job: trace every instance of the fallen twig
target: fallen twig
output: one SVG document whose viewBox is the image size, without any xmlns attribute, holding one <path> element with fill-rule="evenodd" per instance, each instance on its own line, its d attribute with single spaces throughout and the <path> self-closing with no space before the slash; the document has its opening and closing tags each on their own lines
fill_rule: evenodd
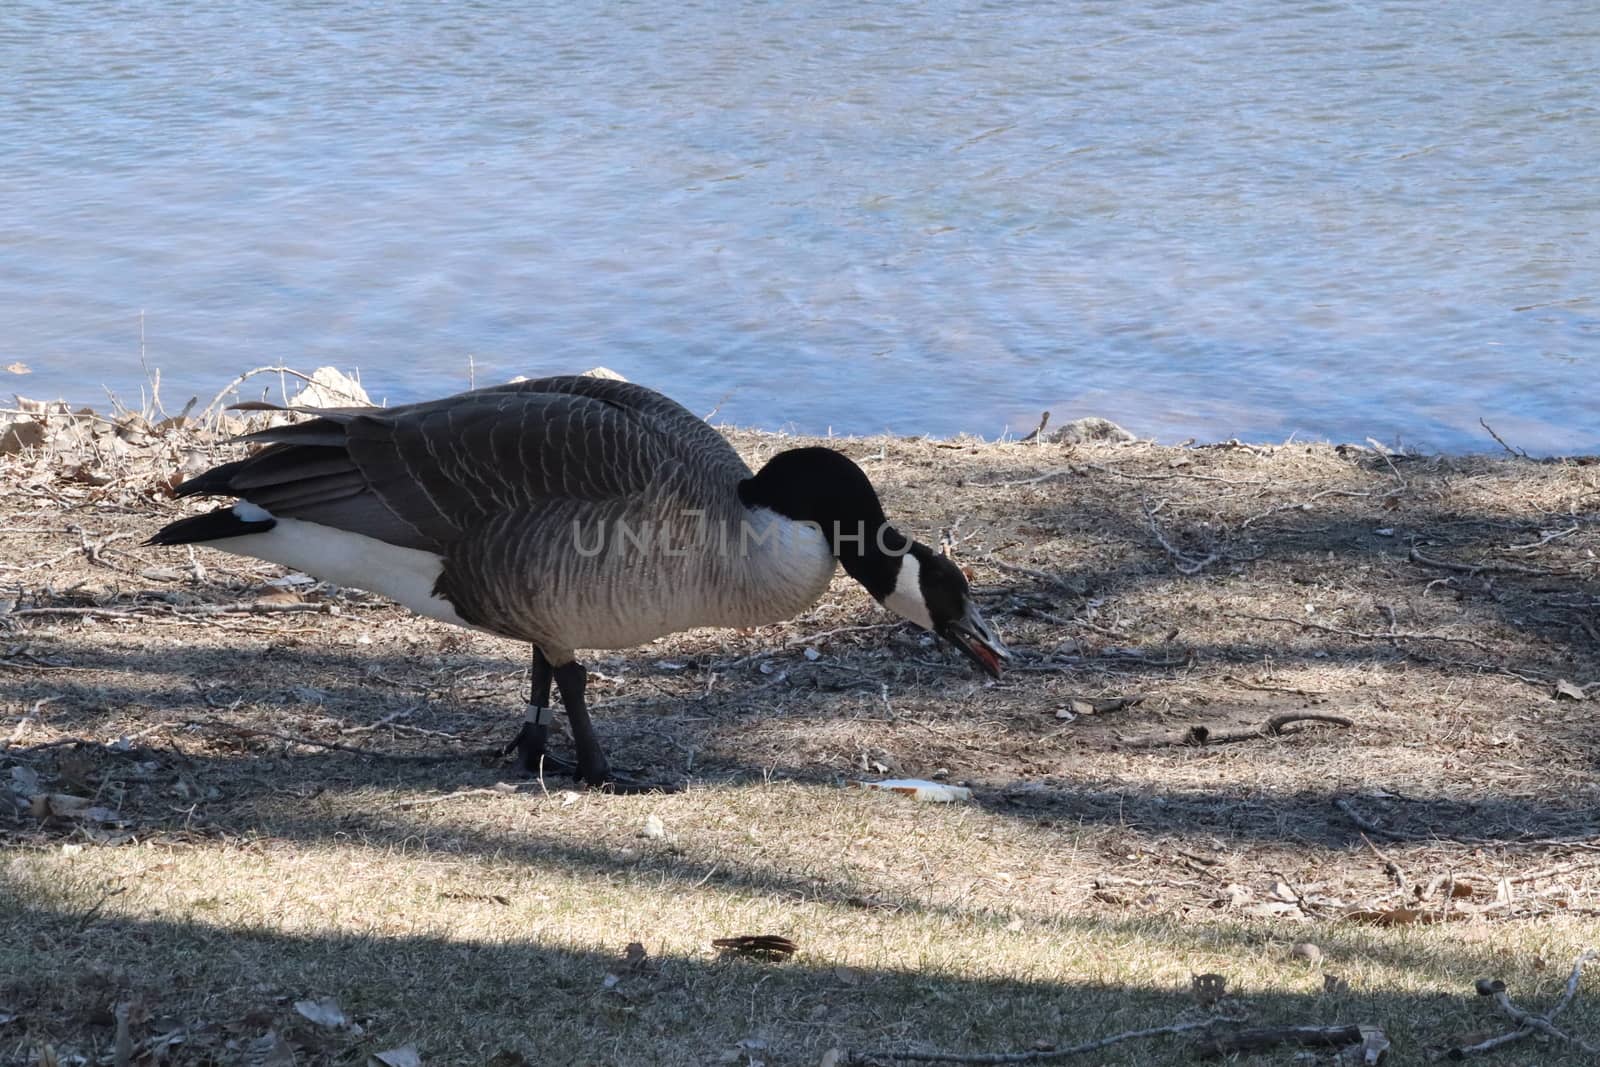
<svg viewBox="0 0 1600 1067">
<path fill-rule="evenodd" d="M 452 801 L 474 796 L 515 796 L 521 786 L 535 783 L 506 783 L 507 788 L 491 787 L 476 787 L 428 797 L 412 798 L 400 801 L 393 805 L 396 809 L 405 809 Z"/>
<path fill-rule="evenodd" d="M 283 376 L 293 376 L 307 383 L 322 384 L 323 389 L 329 387 L 324 383 L 317 383 L 313 376 L 301 372 L 281 365 L 258 367 L 239 375 L 225 386 L 199 414 L 198 419 L 202 422 L 208 419 L 225 398 L 240 385 L 254 376 L 267 373 L 277 373 L 280 377 L 280 391 Z M 363 406 L 361 398 L 346 393 L 348 399 Z M 284 396 L 284 403 L 288 404 L 288 397 Z"/>
<path fill-rule="evenodd" d="M 1155 517 L 1155 510 L 1145 501 L 1141 505 L 1148 526 L 1158 543 L 1173 561 L 1175 568 L 1184 576 L 1193 576 L 1223 557 L 1214 550 L 1202 558 L 1189 555 L 1176 547 L 1165 535 Z"/>
<path fill-rule="evenodd" d="M 1407 889 L 1407 881 L 1402 870 L 1395 861 L 1379 848 L 1363 832 L 1362 840 L 1383 865 L 1385 871 L 1395 883 L 1398 891 L 1403 894 Z"/>
<path fill-rule="evenodd" d="M 1334 798 L 1333 805 L 1348 818 L 1363 832 L 1391 840 L 1401 841 L 1406 840 L 1405 836 L 1385 829 L 1357 811 L 1349 801 L 1343 798 Z"/>
<path fill-rule="evenodd" d="M 993 482 L 974 482 L 968 483 L 977 488 L 1005 488 L 1035 485 L 1058 478 L 1080 473 L 1078 468 L 1068 466 L 1047 471 L 1033 477 Z"/>
<path fill-rule="evenodd" d="M 295 744 L 364 756 L 370 758 L 400 762 L 433 763 L 500 755 L 500 748 L 435 754 L 392 753 L 336 742 L 328 742 L 256 727 L 211 720 L 190 720 L 184 725 L 230 733 L 244 737 L 259 736 L 272 738 Z"/>
<path fill-rule="evenodd" d="M 1200 1056 L 1209 1058 L 1231 1055 L 1242 1052 L 1255 1052 L 1290 1043 L 1302 1047 L 1343 1047 L 1360 1043 L 1365 1039 L 1361 1027 L 1357 1025 L 1336 1025 L 1332 1026 L 1289 1026 L 1254 1028 L 1218 1036 L 1197 1043 L 1196 1051 Z"/>
<path fill-rule="evenodd" d="M 1019 443 L 1027 443 L 1032 442 L 1039 443 L 1043 442 L 1043 433 L 1051 417 L 1051 413 L 1047 410 L 1041 413 L 1040 420 L 1036 428 L 1027 435 L 1019 440 Z"/>
<path fill-rule="evenodd" d="M 989 553 L 968 557 L 975 561 L 984 563 L 1004 572 L 1030 577 L 1065 590 L 1070 589 L 1066 579 L 1061 575 L 1002 560 Z"/>
<path fill-rule="evenodd" d="M 1507 573 L 1540 576 L 1560 575 L 1566 573 L 1555 569 L 1494 561 L 1477 564 L 1468 564 L 1431 557 L 1414 547 L 1409 552 L 1409 560 L 1421 565 L 1471 574 L 1486 573 Z"/>
<path fill-rule="evenodd" d="M 1506 442 L 1481 416 L 1478 422 L 1502 448 L 1513 457 L 1527 459 L 1528 455 L 1525 450 L 1515 449 Z"/>
<path fill-rule="evenodd" d="M 1494 1049 L 1537 1033 L 1576 1046 L 1591 1055 L 1600 1054 L 1599 1048 L 1554 1026 L 1554 1021 L 1575 999 L 1584 966 L 1600 956 L 1595 950 L 1588 950 L 1577 956 L 1561 997 L 1547 1013 L 1539 1014 L 1522 1009 L 1512 1002 L 1503 981 L 1480 979 L 1475 986 L 1479 995 L 1492 997 L 1498 1010 L 1517 1025 L 1517 1029 L 1470 1046 L 1459 1046 L 1446 1051 L 1446 1057 L 1453 1060 L 1463 1059 L 1470 1055 Z"/>
<path fill-rule="evenodd" d="M 281 603 L 269 601 L 252 600 L 222 604 L 176 605 L 161 603 L 150 603 L 128 608 L 75 606 L 53 606 L 16 609 L 5 614 L 2 618 L 37 617 L 141 618 L 165 616 L 204 617 L 239 614 L 252 615 L 286 613 L 307 613 L 340 614 L 340 606 L 332 603 Z"/>
<path fill-rule="evenodd" d="M 1301 501 L 1274 507 L 1246 518 L 1241 524 L 1241 528 L 1248 528 L 1256 522 L 1272 515 L 1287 511 L 1310 511 L 1312 503 L 1326 496 L 1341 496 L 1363 498 L 1371 496 L 1370 491 L 1359 491 L 1333 488 L 1319 491 Z"/>
<path fill-rule="evenodd" d="M 1128 739 L 1121 742 L 1132 748 L 1151 748 L 1185 746 L 1199 747 L 1268 738 L 1285 735 L 1285 727 L 1297 722 L 1319 722 L 1343 728 L 1354 727 L 1354 721 L 1345 717 L 1318 713 L 1287 713 L 1273 717 L 1252 729 L 1217 733 L 1202 725 L 1193 726 L 1182 735 Z"/>
<path fill-rule="evenodd" d="M 1507 551 L 1526 551 L 1535 549 L 1578 531 L 1582 527 L 1574 525 L 1564 529 L 1544 534 L 1539 540 L 1530 543 L 1510 544 L 1505 547 Z"/>
<path fill-rule="evenodd" d="M 1063 1048 L 1015 1052 L 969 1053 L 898 1051 L 876 1051 L 851 1053 L 844 1063 L 864 1067 L 885 1062 L 920 1062 L 974 1064 L 1009 1064 L 1042 1062 L 1096 1051 L 1123 1042 L 1207 1029 L 1225 1023 L 1237 1023 L 1238 1019 L 1227 1016 L 1214 1016 L 1205 1020 L 1176 1023 L 1161 1027 L 1125 1032 Z"/>
<path fill-rule="evenodd" d="M 1485 652 L 1491 651 L 1481 641 L 1471 638 L 1448 635 L 1402 631 L 1361 631 L 1331 626 L 1305 619 L 1277 616 L 1265 616 L 1241 613 L 1230 613 L 1229 617 L 1297 626 L 1322 632 L 1361 640 L 1388 641 L 1411 640 L 1426 640 L 1471 645 Z"/>
</svg>

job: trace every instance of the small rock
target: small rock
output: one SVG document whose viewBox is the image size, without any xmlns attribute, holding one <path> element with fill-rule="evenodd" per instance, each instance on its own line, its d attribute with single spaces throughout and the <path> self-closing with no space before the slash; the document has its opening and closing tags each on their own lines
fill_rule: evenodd
<svg viewBox="0 0 1600 1067">
<path fill-rule="evenodd" d="M 1291 958 L 1314 964 L 1322 959 L 1323 954 L 1320 948 L 1312 942 L 1301 942 L 1293 945 L 1290 952 Z"/>
<path fill-rule="evenodd" d="M 310 379 L 290 401 L 289 406 L 313 408 L 368 407 L 373 406 L 371 399 L 359 382 L 330 366 L 318 368 L 310 375 Z"/>
<path fill-rule="evenodd" d="M 1560 679 L 1556 684 L 1554 694 L 1557 699 L 1566 699 L 1579 701 L 1587 699 L 1586 689 L 1566 679 Z"/>
<path fill-rule="evenodd" d="M 1095 441 L 1128 442 L 1138 440 L 1134 434 L 1107 419 L 1092 416 L 1074 420 L 1063 426 L 1048 437 L 1051 442 L 1065 444 L 1082 443 Z"/>
</svg>

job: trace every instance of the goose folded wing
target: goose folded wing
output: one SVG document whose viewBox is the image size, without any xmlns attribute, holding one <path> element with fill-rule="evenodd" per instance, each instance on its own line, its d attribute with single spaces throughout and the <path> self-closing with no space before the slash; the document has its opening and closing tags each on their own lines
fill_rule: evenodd
<svg viewBox="0 0 1600 1067">
<path fill-rule="evenodd" d="M 187 491 L 235 493 L 280 517 L 304 519 L 409 547 L 438 550 L 498 513 L 536 511 L 557 500 L 604 501 L 640 494 L 677 465 L 651 419 L 598 398 L 530 391 L 488 390 L 399 408 L 326 411 L 308 422 L 261 431 L 244 438 L 273 445 L 259 454 L 213 472 L 218 477 Z"/>
</svg>

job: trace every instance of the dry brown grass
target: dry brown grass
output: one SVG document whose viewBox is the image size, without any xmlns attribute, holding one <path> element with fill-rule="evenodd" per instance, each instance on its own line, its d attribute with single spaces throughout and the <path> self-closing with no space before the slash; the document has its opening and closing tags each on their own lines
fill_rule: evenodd
<svg viewBox="0 0 1600 1067">
<path fill-rule="evenodd" d="M 845 580 L 807 617 L 752 633 L 699 632 L 592 659 L 596 716 L 615 765 L 686 789 L 642 798 L 569 793 L 561 782 L 500 788 L 506 769 L 473 754 L 508 738 L 519 715 L 524 649 L 427 623 L 358 593 L 311 589 L 292 612 L 196 614 L 256 597 L 273 570 L 221 556 L 136 548 L 177 506 L 136 476 L 97 486 L 13 457 L 1 460 L 0 654 L 0 774 L 36 775 L 38 791 L 91 798 L 98 818 L 0 810 L 7 855 L 0 892 L 0 1063 L 29 1063 L 42 1046 L 112 1061 L 111 1007 L 135 999 L 133 1037 L 191 1027 L 169 1063 L 241 1062 L 269 1029 L 287 1037 L 303 1063 L 359 1063 L 367 1053 L 413 1040 L 429 1063 L 484 1063 L 505 1049 L 542 1064 L 817 1063 L 828 1048 L 1024 1049 L 1204 1015 L 1187 991 L 1192 973 L 1222 972 L 1238 995 L 1223 1007 L 1259 1022 L 1372 1022 L 1386 1027 L 1400 1065 L 1499 1023 L 1471 981 L 1495 974 L 1526 999 L 1553 998 L 1580 948 L 1599 943 L 1600 811 L 1592 701 L 1557 698 L 1559 680 L 1600 692 L 1600 465 L 1477 458 L 1405 458 L 1311 446 L 1180 449 L 1145 444 L 1056 446 L 871 439 L 833 442 L 865 464 L 894 515 L 927 540 L 951 524 L 988 609 L 1023 661 L 997 686 L 881 614 Z M 1133 741 L 1239 729 L 1291 711 L 1343 715 L 1355 724 L 1227 745 L 1140 747 Z M 969 782 L 975 803 L 941 808 L 847 788 L 877 771 Z M 717 959 L 713 937 L 783 933 L 801 947 L 787 962 Z M 1189 1058 L 1185 1037 L 1116 1046 L 1087 1062 L 1155 1065 Z M 293 1000 L 333 995 L 367 1032 L 323 1032 L 294 1014 Z M 1600 995 L 1591 976 L 1564 1020 L 1572 1032 L 1600 1040 Z M 1531 1040 L 1494 1054 L 1495 1064 L 1577 1062 Z M 1137 706 L 1071 719 L 1074 700 L 1133 695 Z M 795 439 L 735 432 L 753 464 Z M 654 964 L 633 974 L 619 956 L 635 940 Z M 1300 940 L 1321 946 L 1318 964 L 1290 956 Z M 1324 993 L 1324 973 L 1346 979 L 1348 991 Z M 458 752 L 444 763 L 387 758 Z M 654 813 L 666 836 L 639 836 Z"/>
</svg>

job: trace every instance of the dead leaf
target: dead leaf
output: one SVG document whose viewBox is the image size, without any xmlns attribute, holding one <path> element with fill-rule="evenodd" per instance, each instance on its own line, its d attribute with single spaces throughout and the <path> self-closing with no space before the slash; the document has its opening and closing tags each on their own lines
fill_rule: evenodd
<svg viewBox="0 0 1600 1067">
<path fill-rule="evenodd" d="M 637 941 L 628 943 L 623 953 L 623 961 L 628 969 L 635 972 L 643 972 L 651 968 L 652 964 L 647 951 L 642 943 Z"/>
<path fill-rule="evenodd" d="M 1209 1007 L 1226 995 L 1227 977 L 1214 973 L 1191 975 L 1191 992 L 1195 1000 L 1204 1007 Z"/>
<path fill-rule="evenodd" d="M 1396 926 L 1418 924 L 1430 924 L 1445 921 L 1449 919 L 1465 919 L 1466 915 L 1459 912 L 1447 915 L 1435 911 L 1410 908 L 1395 908 L 1393 909 L 1355 909 L 1345 912 L 1341 917 L 1349 921 L 1381 926 Z"/>
<path fill-rule="evenodd" d="M 1365 1065 L 1375 1065 L 1381 1062 L 1390 1048 L 1390 1043 L 1381 1027 L 1369 1024 L 1358 1024 L 1363 1039 L 1360 1045 L 1351 1050 L 1353 1062 Z"/>
<path fill-rule="evenodd" d="M 1579 701 L 1587 699 L 1586 689 L 1566 679 L 1559 679 L 1555 686 L 1554 695 L 1557 699 L 1565 699 Z"/>
<path fill-rule="evenodd" d="M 785 937 L 773 935 L 742 935 L 737 937 L 714 939 L 712 944 L 726 953 L 772 959 L 783 959 L 797 952 L 797 945 Z"/>
<path fill-rule="evenodd" d="M 249 1063 L 254 1067 L 295 1067 L 295 1057 L 292 1047 L 279 1035 L 274 1031 L 269 1032 L 252 1042 L 247 1049 Z"/>
<path fill-rule="evenodd" d="M 331 997 L 323 997 L 316 1000 L 302 1000 L 294 1002 L 294 1008 L 296 1012 L 316 1025 L 331 1029 L 356 1029 L 353 1022 L 344 1012 L 336 1000 Z"/>
<path fill-rule="evenodd" d="M 23 797 L 29 799 L 41 792 L 41 785 L 39 777 L 36 771 L 28 767 L 19 765 L 11 767 L 10 774 L 13 791 Z"/>
<path fill-rule="evenodd" d="M 113 1059 L 114 1067 L 131 1067 L 133 1052 L 133 1042 L 130 1026 L 130 1005 L 126 1003 L 117 1004 L 115 1012 L 115 1026 Z"/>
<path fill-rule="evenodd" d="M 1247 914 L 1259 917 L 1272 918 L 1294 917 L 1300 919 L 1306 918 L 1305 914 L 1298 904 L 1279 901 L 1262 901 L 1245 906 L 1243 911 Z"/>
<path fill-rule="evenodd" d="M 68 750 L 57 757 L 57 772 L 60 779 L 70 787 L 84 790 L 93 791 L 97 785 L 97 775 L 98 767 L 96 761 L 85 752 Z"/>
<path fill-rule="evenodd" d="M 38 449 L 45 444 L 47 437 L 46 429 L 40 422 L 30 420 L 13 423 L 0 432 L 0 455 L 14 455 L 30 449 Z"/>
<path fill-rule="evenodd" d="M 440 892 L 439 899 L 467 902 L 493 903 L 502 906 L 509 906 L 511 902 L 508 896 L 500 894 L 465 892 L 455 891 L 457 892 Z"/>
<path fill-rule="evenodd" d="M 25 364 L 19 361 L 15 361 L 5 366 L 5 370 L 10 373 L 18 375 L 26 375 L 31 373 L 31 369 Z"/>
<path fill-rule="evenodd" d="M 34 817 L 42 819 L 47 817 L 70 818 L 82 817 L 90 807 L 90 799 L 63 794 L 40 794 L 31 799 L 30 810 Z"/>
<path fill-rule="evenodd" d="M 409 1044 L 393 1049 L 372 1054 L 369 1058 L 369 1067 L 422 1067 L 423 1062 L 414 1044 Z"/>
</svg>

